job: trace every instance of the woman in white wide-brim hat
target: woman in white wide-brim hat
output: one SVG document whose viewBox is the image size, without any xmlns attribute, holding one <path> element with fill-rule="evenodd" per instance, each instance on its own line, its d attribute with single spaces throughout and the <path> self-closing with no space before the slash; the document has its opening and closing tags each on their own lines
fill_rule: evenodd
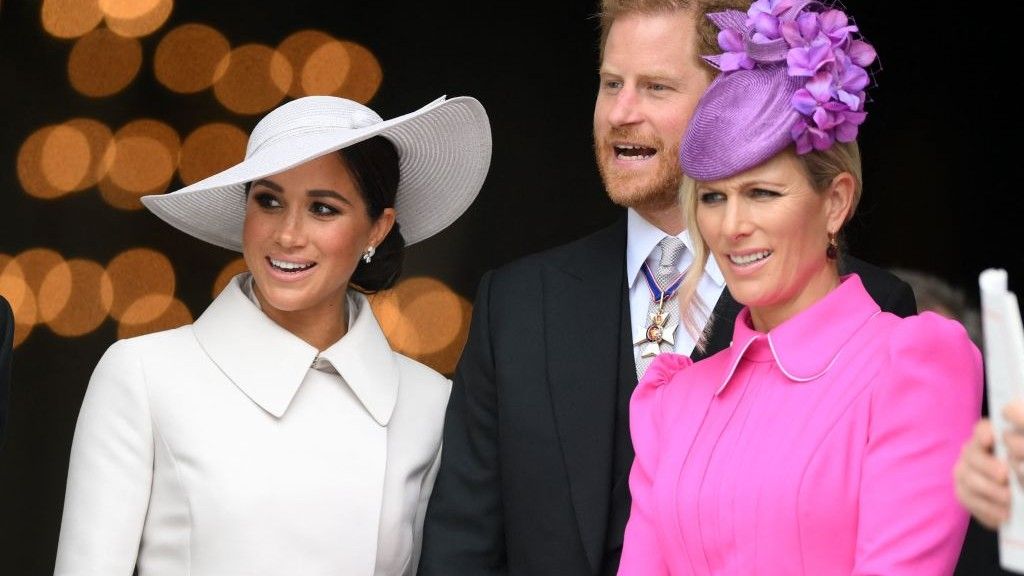
<svg viewBox="0 0 1024 576">
<path fill-rule="evenodd" d="M 483 184 L 491 155 L 490 129 L 484 108 L 473 98 L 440 99 L 415 112 L 386 121 L 361 104 L 334 97 L 308 97 L 289 102 L 270 113 L 253 129 L 244 162 L 179 191 L 142 199 L 147 208 L 178 229 L 213 244 L 242 252 L 250 272 L 235 277 L 193 325 L 114 343 L 99 362 L 88 387 L 76 428 L 56 565 L 56 575 L 130 576 L 137 565 L 140 576 L 369 575 L 413 574 L 416 570 L 422 519 L 440 459 L 441 432 L 451 382 L 434 371 L 391 350 L 363 294 L 391 287 L 400 272 L 403 247 L 442 230 L 466 210 Z"/>
</svg>

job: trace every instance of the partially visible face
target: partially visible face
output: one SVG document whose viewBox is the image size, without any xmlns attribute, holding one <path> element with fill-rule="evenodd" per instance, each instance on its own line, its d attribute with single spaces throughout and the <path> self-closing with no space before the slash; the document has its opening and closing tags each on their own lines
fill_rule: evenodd
<svg viewBox="0 0 1024 576">
<path fill-rule="evenodd" d="M 654 14 L 627 13 L 615 19 L 607 35 L 594 114 L 594 136 L 596 160 L 608 194 L 619 205 L 641 209 L 660 209 L 675 205 L 682 174 L 678 164 L 679 144 L 698 101 L 711 82 L 711 76 L 697 61 L 695 15 L 689 11 L 678 10 Z"/>
<path fill-rule="evenodd" d="M 697 184 L 696 220 L 699 230 L 722 271 L 730 292 L 738 302 L 750 307 L 757 329 L 767 330 L 802 310 L 829 292 L 838 282 L 837 272 L 826 256 L 829 232 L 839 231 L 848 209 L 834 188 L 820 192 L 814 189 L 794 153 L 787 151 L 750 170 L 726 179 Z M 759 319 L 768 325 L 758 327 Z"/>
<path fill-rule="evenodd" d="M 327 312 L 340 306 L 350 279 L 364 250 L 371 244 L 378 245 L 390 227 L 386 218 L 370 220 L 365 202 L 342 158 L 335 152 L 317 158 L 284 172 L 252 182 L 248 195 L 243 232 L 243 254 L 266 312 L 272 317 L 279 313 Z"/>
</svg>

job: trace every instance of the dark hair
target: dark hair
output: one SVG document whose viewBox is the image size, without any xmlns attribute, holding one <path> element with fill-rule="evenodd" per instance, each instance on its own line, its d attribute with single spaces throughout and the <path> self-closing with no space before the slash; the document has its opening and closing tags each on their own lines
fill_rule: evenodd
<svg viewBox="0 0 1024 576">
<path fill-rule="evenodd" d="M 393 143 L 383 136 L 376 136 L 338 151 L 356 184 L 366 205 L 367 215 L 375 222 L 386 208 L 394 208 L 400 175 L 398 153 Z M 397 220 L 388 234 L 378 246 L 370 264 L 360 260 L 350 280 L 351 285 L 362 292 L 369 294 L 390 288 L 396 283 L 401 272 L 404 259 L 405 242 Z"/>
</svg>

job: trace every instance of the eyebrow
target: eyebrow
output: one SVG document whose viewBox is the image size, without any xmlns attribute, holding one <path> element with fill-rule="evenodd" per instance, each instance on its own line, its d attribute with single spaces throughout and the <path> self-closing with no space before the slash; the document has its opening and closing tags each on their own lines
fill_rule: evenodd
<svg viewBox="0 0 1024 576">
<path fill-rule="evenodd" d="M 353 203 L 337 192 L 329 189 L 313 189 L 306 192 L 309 198 L 331 198 L 343 203 L 351 207 Z M 284 193 L 283 187 L 269 179 L 263 178 L 252 182 L 251 187 L 262 186 L 270 189 L 278 193 Z"/>
<path fill-rule="evenodd" d="M 352 203 L 336 191 L 325 189 L 314 189 L 308 191 L 307 194 L 310 198 L 331 198 L 343 203 L 351 207 Z"/>
<path fill-rule="evenodd" d="M 750 180 L 742 181 L 724 188 L 720 186 L 713 187 L 705 183 L 699 184 L 697 188 L 719 192 L 733 190 L 745 190 L 761 188 L 784 189 L 789 184 L 778 183 L 765 180 L 754 179 Z"/>
</svg>

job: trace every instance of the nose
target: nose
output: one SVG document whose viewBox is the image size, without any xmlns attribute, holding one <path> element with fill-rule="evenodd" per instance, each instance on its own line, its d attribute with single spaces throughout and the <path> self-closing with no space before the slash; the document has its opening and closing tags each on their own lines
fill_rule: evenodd
<svg viewBox="0 0 1024 576">
<path fill-rule="evenodd" d="M 642 120 L 640 112 L 640 102 L 638 92 L 633 88 L 625 85 L 616 95 L 612 106 L 608 114 L 608 120 L 611 126 L 616 127 L 626 126 L 638 123 Z"/>
<path fill-rule="evenodd" d="M 306 235 L 303 214 L 301 210 L 293 208 L 285 212 L 279 221 L 276 229 L 275 240 L 277 244 L 284 248 L 291 248 L 304 245 L 306 239 Z"/>
<path fill-rule="evenodd" d="M 752 224 L 749 216 L 749 212 L 746 205 L 733 196 L 727 199 L 723 215 L 722 230 L 725 236 L 732 240 L 738 240 L 750 234 L 752 230 Z"/>
</svg>

